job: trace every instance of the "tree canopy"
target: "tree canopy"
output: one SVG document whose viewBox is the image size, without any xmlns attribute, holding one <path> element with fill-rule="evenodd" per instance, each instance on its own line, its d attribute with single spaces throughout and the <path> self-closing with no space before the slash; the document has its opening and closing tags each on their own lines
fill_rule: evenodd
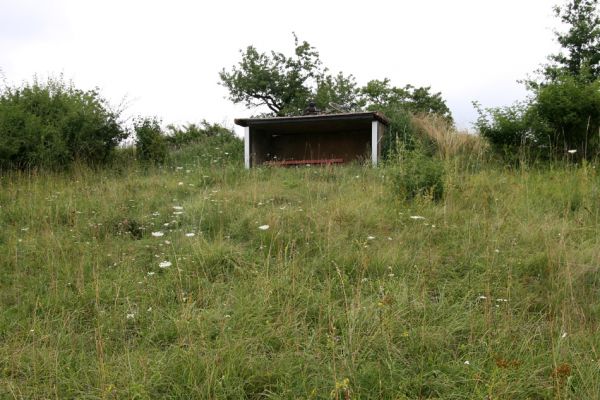
<svg viewBox="0 0 600 400">
<path fill-rule="evenodd" d="M 294 55 L 288 56 L 279 52 L 261 53 L 252 45 L 241 51 L 241 60 L 229 70 L 223 69 L 220 73 L 221 84 L 229 90 L 229 99 L 235 103 L 243 103 L 247 108 L 267 107 L 272 115 L 280 116 L 301 114 L 311 99 L 318 108 L 325 111 L 378 110 L 392 112 L 400 107 L 404 111 L 424 113 L 437 113 L 452 122 L 451 113 L 440 93 L 431 93 L 430 87 L 416 87 L 409 85 L 402 87 L 392 86 L 389 79 L 371 80 L 363 87 L 358 86 L 353 75 L 346 75 L 341 72 L 333 75 L 322 63 L 317 50 L 306 41 L 300 42 L 294 34 Z"/>
<path fill-rule="evenodd" d="M 563 49 L 557 54 L 549 55 L 550 64 L 545 66 L 544 75 L 547 80 L 554 81 L 563 75 L 568 75 L 586 82 L 592 82 L 600 77 L 600 19 L 597 8 L 598 0 L 572 0 L 564 5 L 554 7 L 555 16 L 567 27 L 566 32 L 555 31 L 556 39 Z"/>
<path fill-rule="evenodd" d="M 221 84 L 229 90 L 229 99 L 235 103 L 244 103 L 246 107 L 251 108 L 266 106 L 274 114 L 278 116 L 296 112 L 304 108 L 307 100 L 312 94 L 311 84 L 322 74 L 321 65 L 318 52 L 305 41 L 301 43 L 294 34 L 295 46 L 294 55 L 289 57 L 282 53 L 273 51 L 269 54 L 260 52 L 253 46 L 248 46 L 245 51 L 241 51 L 242 55 L 241 61 L 229 71 L 224 69 L 220 72 Z"/>
</svg>

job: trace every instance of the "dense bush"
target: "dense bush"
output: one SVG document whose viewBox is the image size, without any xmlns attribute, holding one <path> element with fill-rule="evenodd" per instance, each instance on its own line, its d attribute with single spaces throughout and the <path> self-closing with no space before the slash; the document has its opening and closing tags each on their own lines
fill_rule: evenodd
<svg viewBox="0 0 600 400">
<path fill-rule="evenodd" d="M 598 135 L 600 124 L 600 81 L 584 82 L 569 76 L 564 76 L 551 83 L 543 85 L 537 89 L 535 102 L 532 106 L 531 112 L 540 118 L 547 129 L 536 129 L 539 142 L 543 144 L 546 134 L 549 143 L 552 147 L 563 153 L 568 150 L 576 150 L 581 156 L 597 156 L 600 152 L 600 142 Z"/>
<path fill-rule="evenodd" d="M 77 160 L 93 164 L 104 163 L 109 159 L 113 150 L 126 135 L 125 130 L 118 124 L 119 113 L 111 110 L 97 90 L 82 91 L 59 79 L 50 79 L 45 82 L 34 81 L 30 84 L 25 84 L 19 87 L 5 87 L 0 90 L 0 168 L 53 167 L 64 167 Z"/>
<path fill-rule="evenodd" d="M 203 141 L 209 138 L 226 138 L 226 139 L 235 137 L 233 131 L 216 123 L 212 124 L 206 121 L 202 121 L 199 125 L 193 123 L 182 126 L 178 126 L 172 125 L 168 126 L 168 134 L 166 138 L 167 141 L 171 147 L 178 148 L 191 143 L 195 143 Z"/>
<path fill-rule="evenodd" d="M 392 187 L 395 194 L 407 200 L 410 200 L 418 196 L 429 196 L 434 200 L 438 200 L 442 198 L 444 191 L 444 166 L 442 161 L 436 157 L 432 157 L 418 150 L 402 152 L 397 164 L 391 168 L 392 174 Z"/>
<path fill-rule="evenodd" d="M 596 157 L 600 154 L 600 139 L 598 135 L 600 127 L 600 26 L 600 16 L 598 10 L 598 0 L 568 0 L 562 5 L 554 7 L 555 16 L 559 18 L 567 31 L 555 31 L 556 38 L 561 47 L 561 52 L 549 56 L 550 63 L 543 66 L 536 79 L 525 79 L 526 87 L 531 93 L 529 100 L 523 104 L 517 104 L 511 107 L 489 109 L 484 112 L 479 110 L 480 115 L 476 125 L 483 136 L 487 138 L 496 150 L 501 150 L 501 154 L 512 157 L 516 153 L 526 152 L 536 156 L 546 158 L 570 154 L 569 158 L 574 159 Z"/>
<path fill-rule="evenodd" d="M 479 117 L 475 125 L 483 137 L 487 138 L 494 148 L 506 156 L 514 154 L 520 149 L 526 148 L 537 156 L 546 158 L 575 150 L 582 157 L 599 155 L 600 151 L 600 141 L 597 134 L 600 128 L 600 81 L 587 83 L 568 76 L 564 76 L 554 81 L 535 87 L 533 97 L 526 103 L 519 103 L 509 107 L 488 109 L 483 111 L 479 109 Z"/>
<path fill-rule="evenodd" d="M 190 124 L 183 126 L 169 126 L 166 138 L 171 150 L 170 156 L 173 162 L 180 164 L 213 165 L 223 165 L 235 163 L 240 164 L 243 160 L 243 141 L 235 135 L 232 130 L 217 124 L 211 124 L 203 120 L 200 124 Z"/>
<path fill-rule="evenodd" d="M 155 118 L 140 118 L 134 121 L 134 131 L 136 138 L 135 146 L 137 158 L 143 161 L 148 161 L 161 163 L 164 162 L 167 157 L 168 153 L 167 143 L 160 126 L 160 121 Z"/>
</svg>

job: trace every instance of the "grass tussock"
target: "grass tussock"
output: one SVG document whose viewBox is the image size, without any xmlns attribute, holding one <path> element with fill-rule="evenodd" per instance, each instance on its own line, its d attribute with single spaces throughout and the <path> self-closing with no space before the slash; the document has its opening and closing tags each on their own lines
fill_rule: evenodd
<svg viewBox="0 0 600 400">
<path fill-rule="evenodd" d="M 407 202 L 394 196 L 387 167 L 376 169 L 360 167 L 243 170 L 237 165 L 220 165 L 219 149 L 205 162 L 191 158 L 171 166 L 95 171 L 83 168 L 67 173 L 5 173 L 0 182 L 0 398 L 179 399 L 199 398 L 268 399 L 600 399 L 600 270 L 600 178 L 594 166 L 555 165 L 548 169 L 460 171 L 447 162 L 444 196 L 437 201 L 419 194 Z"/>
<path fill-rule="evenodd" d="M 412 124 L 416 127 L 416 131 L 420 138 L 429 144 L 433 146 L 436 154 L 442 159 L 447 160 L 458 156 L 475 160 L 480 160 L 484 158 L 488 149 L 488 143 L 478 135 L 457 131 L 447 120 L 440 116 L 433 114 L 427 114 L 425 115 L 415 115 L 411 117 Z"/>
</svg>

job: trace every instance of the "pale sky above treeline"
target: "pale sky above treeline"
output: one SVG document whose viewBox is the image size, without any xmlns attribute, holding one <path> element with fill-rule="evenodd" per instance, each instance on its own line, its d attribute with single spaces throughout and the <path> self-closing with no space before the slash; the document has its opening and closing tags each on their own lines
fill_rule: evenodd
<svg viewBox="0 0 600 400">
<path fill-rule="evenodd" d="M 56 0 L 0 0 L 0 67 L 5 82 L 12 85 L 31 80 L 35 73 L 41 78 L 62 75 L 82 89 L 98 88 L 113 106 L 126 105 L 124 116 L 159 116 L 165 124 L 197 122 L 203 119 L 233 127 L 233 118 L 249 116 L 257 112 L 229 102 L 225 88 L 219 85 L 218 73 L 223 68 L 229 68 L 240 60 L 239 50 L 251 44 L 263 51 L 277 50 L 291 55 L 293 47 L 293 32 L 316 47 L 324 64 L 334 73 L 338 71 L 354 75 L 360 86 L 372 79 L 390 78 L 392 85 L 431 86 L 433 92 L 442 92 L 460 129 L 470 128 L 477 115 L 470 102 L 479 101 L 484 107 L 503 106 L 524 99 L 527 93 L 517 81 L 530 75 L 558 48 L 552 31 L 561 27 L 551 11 L 556 2 L 545 0 L 463 0 L 331 1 L 309 2 L 224 0 L 220 1 Z"/>
</svg>

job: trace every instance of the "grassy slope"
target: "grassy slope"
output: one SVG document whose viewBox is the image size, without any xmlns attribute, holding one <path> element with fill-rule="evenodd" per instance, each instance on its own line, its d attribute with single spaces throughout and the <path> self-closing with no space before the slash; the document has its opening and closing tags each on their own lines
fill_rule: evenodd
<svg viewBox="0 0 600 400">
<path fill-rule="evenodd" d="M 587 399 L 600 398 L 600 310 L 599 243 L 600 181 L 595 169 L 558 167 L 543 171 L 504 171 L 493 169 L 468 174 L 448 173 L 446 198 L 439 205 L 422 198 L 409 205 L 391 200 L 385 169 L 348 168 L 241 171 L 239 165 L 205 167 L 182 165 L 183 169 L 169 168 L 148 171 L 102 172 L 83 171 L 69 175 L 4 175 L 0 184 L 0 398 L 302 398 Z M 183 214 L 173 216 L 173 206 L 183 206 Z M 170 261 L 173 266 L 161 270 L 160 261 Z M 164 231 L 164 237 L 152 237 L 152 231 Z"/>
</svg>

